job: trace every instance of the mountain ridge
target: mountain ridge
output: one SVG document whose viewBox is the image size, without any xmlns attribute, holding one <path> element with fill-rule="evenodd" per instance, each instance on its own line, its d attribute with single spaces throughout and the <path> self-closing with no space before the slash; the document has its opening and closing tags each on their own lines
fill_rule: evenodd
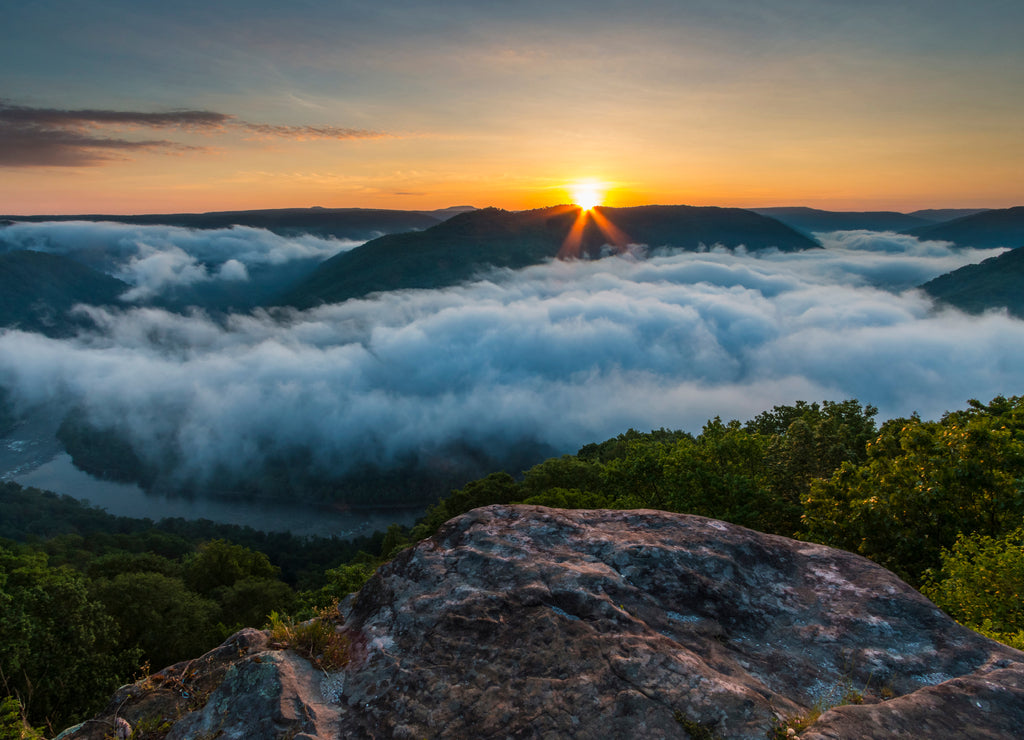
<svg viewBox="0 0 1024 740">
<path fill-rule="evenodd" d="M 913 227 L 927 225 L 932 222 L 924 218 L 893 211 L 829 211 L 800 206 L 786 207 L 752 208 L 754 212 L 774 218 L 803 233 L 810 235 L 816 232 L 841 231 L 849 230 L 900 231 Z"/>
<path fill-rule="evenodd" d="M 435 212 L 380 209 L 312 207 L 185 213 L 121 215 L 99 214 L 14 216 L 0 216 L 0 224 L 22 222 L 102 221 L 135 225 L 159 225 L 206 230 L 243 226 L 266 229 L 283 236 L 292 236 L 304 233 L 327 237 L 354 239 L 368 239 L 387 233 L 429 228 L 450 217 L 451 209 L 441 209 Z M 458 210 L 466 207 L 459 206 L 452 209 Z"/>
<path fill-rule="evenodd" d="M 786 251 L 820 248 L 816 242 L 776 220 L 743 209 L 685 206 L 597 207 L 588 215 L 576 206 L 565 205 L 519 212 L 489 208 L 463 213 L 422 232 L 386 235 L 324 261 L 308 279 L 281 296 L 277 304 L 304 308 L 341 301 L 385 290 L 444 287 L 465 280 L 487 269 L 504 268 L 518 269 L 562 256 L 599 257 L 607 244 L 621 251 L 628 244 L 647 244 L 653 247 L 670 246 L 691 251 L 720 244 L 727 247 L 744 246 L 751 251 L 773 247 Z"/>
<path fill-rule="evenodd" d="M 983 248 L 1006 247 L 1012 248 L 1024 246 L 1024 205 L 1005 209 L 993 209 L 959 218 L 946 222 L 913 228 L 905 232 L 922 240 L 939 240 L 953 242 L 956 246 Z"/>
<path fill-rule="evenodd" d="M 1017 318 L 1024 318 L 1024 247 L 1019 247 L 972 265 L 968 265 L 935 278 L 919 287 L 939 302 L 954 306 L 968 313 L 981 313 L 986 310 L 1004 308 Z"/>
</svg>

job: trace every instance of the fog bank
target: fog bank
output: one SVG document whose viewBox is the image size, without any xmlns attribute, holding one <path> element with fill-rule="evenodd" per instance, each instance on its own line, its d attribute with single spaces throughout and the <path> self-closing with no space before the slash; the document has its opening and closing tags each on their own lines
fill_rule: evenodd
<svg viewBox="0 0 1024 740">
<path fill-rule="evenodd" d="M 918 412 L 928 419 L 964 405 L 967 399 L 1024 393 L 1024 323 L 1001 314 L 970 316 L 936 307 L 911 286 L 1001 251 L 961 251 L 896 235 L 844 232 L 825 236 L 825 251 L 747 255 L 723 250 L 544 264 L 519 271 L 500 271 L 472 284 L 445 289 L 395 292 L 301 312 L 235 314 L 215 321 L 200 313 L 182 315 L 154 308 L 88 309 L 97 329 L 63 341 L 11 330 L 0 334 L 0 378 L 22 405 L 49 403 L 84 407 L 94 423 L 127 431 L 140 456 L 155 460 L 172 449 L 185 476 L 201 479 L 219 467 L 243 476 L 259 469 L 266 457 L 305 448 L 315 469 L 334 476 L 370 463 L 386 467 L 411 459 L 442 466 L 455 450 L 500 452 L 528 442 L 560 453 L 634 429 L 666 427 L 697 431 L 710 416 L 747 419 L 774 405 L 803 400 L 856 398 L 879 407 L 883 418 Z M 226 249 L 218 255 L 244 263 L 241 250 Z"/>
</svg>

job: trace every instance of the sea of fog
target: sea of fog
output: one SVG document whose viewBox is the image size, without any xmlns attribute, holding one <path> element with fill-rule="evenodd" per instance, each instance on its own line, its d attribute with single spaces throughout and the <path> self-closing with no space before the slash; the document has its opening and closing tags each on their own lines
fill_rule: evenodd
<svg viewBox="0 0 1024 740">
<path fill-rule="evenodd" d="M 0 381 L 23 408 L 85 408 L 95 422 L 127 430 L 143 455 L 174 451 L 191 477 L 200 478 L 220 465 L 246 471 L 267 455 L 301 446 L 312 451 L 311 464 L 325 474 L 342 474 L 367 463 L 386 467 L 410 456 L 442 456 L 454 441 L 493 450 L 529 440 L 566 454 L 629 429 L 676 428 L 697 432 L 709 417 L 747 419 L 777 404 L 854 398 L 878 407 L 882 418 L 912 414 L 932 419 L 977 399 L 1024 392 L 1024 322 L 997 312 L 975 317 L 936 307 L 915 285 L 1003 251 L 960 249 L 899 234 L 855 231 L 817 235 L 826 249 L 795 253 L 710 250 L 698 253 L 653 249 L 592 261 L 554 262 L 516 271 L 495 271 L 470 284 L 435 290 L 398 291 L 299 312 L 238 314 L 214 319 L 198 311 L 185 315 L 129 303 L 117 310 L 86 308 L 99 328 L 67 340 L 14 331 L 0 333 Z M 160 249 L 170 250 L 174 264 L 190 264 L 181 280 L 246 280 L 245 271 L 223 265 L 252 258 L 252 245 L 220 239 L 217 264 L 203 262 L 203 233 L 159 227 L 157 246 L 118 257 L 125 264 L 143 258 L 155 270 Z M 109 269 L 151 291 L 173 288 L 175 272 L 120 268 Z M 59 490 L 69 465 L 57 462 L 51 486 Z M 284 237 L 263 237 L 287 261 Z M 118 492 L 113 499 L 138 501 L 139 491 Z M 98 225 L 89 225 L 88 237 L 99 242 Z M 309 241 L 293 254 L 309 259 Z M 132 227 L 142 244 L 148 227 Z M 63 223 L 65 241 L 75 234 Z"/>
</svg>

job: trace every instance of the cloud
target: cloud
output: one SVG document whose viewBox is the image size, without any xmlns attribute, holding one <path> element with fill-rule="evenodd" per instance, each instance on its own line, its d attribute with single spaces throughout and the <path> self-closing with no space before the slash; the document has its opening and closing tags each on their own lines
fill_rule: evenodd
<svg viewBox="0 0 1024 740">
<path fill-rule="evenodd" d="M 355 139 L 380 138 L 389 137 L 390 135 L 375 130 L 348 128 L 332 126 L 295 126 L 260 124 L 238 122 L 234 124 L 247 131 L 267 137 L 282 137 L 303 140 L 334 139 L 338 140 Z"/>
<path fill-rule="evenodd" d="M 134 287 L 122 297 L 127 301 L 142 301 L 165 295 L 174 290 L 206 283 L 247 281 L 258 276 L 271 282 L 276 270 L 282 280 L 293 275 L 282 267 L 305 264 L 311 268 L 326 258 L 359 245 L 360 241 L 329 239 L 308 235 L 284 237 L 263 229 L 241 226 L 219 229 L 202 230 L 168 226 L 145 226 L 103 222 L 59 222 L 17 223 L 0 229 L 0 252 L 26 249 L 71 257 L 101 271 L 119 278 Z"/>
<path fill-rule="evenodd" d="M 334 476 L 370 463 L 388 467 L 413 458 L 437 462 L 452 458 L 453 450 L 502 452 L 533 443 L 553 452 L 568 452 L 627 430 L 666 427 L 696 431 L 711 416 L 746 419 L 779 403 L 852 397 L 879 406 L 885 418 L 919 412 L 928 419 L 964 405 L 967 399 L 1020 394 L 1024 380 L 1024 322 L 996 313 L 976 317 L 938 309 L 919 291 L 883 289 L 868 280 L 909 272 L 895 263 L 926 278 L 985 255 L 924 247 L 921 254 L 895 253 L 879 242 L 793 254 L 744 255 L 721 251 L 550 263 L 518 271 L 498 271 L 472 284 L 441 290 L 401 291 L 300 312 L 237 314 L 218 320 L 145 308 L 116 311 L 86 309 L 98 328 L 65 341 L 12 331 L 0 335 L 0 382 L 25 403 L 82 404 L 96 422 L 128 430 L 142 453 L 155 460 L 171 450 L 182 475 L 200 480 L 218 468 L 252 476 L 268 455 L 306 448 L 311 470 Z"/>
<path fill-rule="evenodd" d="M 188 110 L 161 112 L 36 108 L 14 105 L 0 99 L 0 167 L 65 166 L 96 166 L 134 151 L 200 151 L 204 149 L 168 139 L 132 139 L 113 134 L 140 128 L 155 128 L 214 133 L 232 130 L 245 132 L 260 138 L 288 138 L 296 140 L 378 138 L 387 135 L 377 131 L 330 126 L 292 126 L 245 122 L 231 115 L 212 111 Z"/>
</svg>

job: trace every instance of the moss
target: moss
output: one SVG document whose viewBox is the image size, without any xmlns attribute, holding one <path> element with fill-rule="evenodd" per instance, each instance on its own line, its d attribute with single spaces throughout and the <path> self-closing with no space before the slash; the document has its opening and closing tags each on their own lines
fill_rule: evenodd
<svg viewBox="0 0 1024 740">
<path fill-rule="evenodd" d="M 692 740 L 720 740 L 719 736 L 707 725 L 701 723 L 687 718 L 680 710 L 676 710 L 673 715 L 675 720 L 682 726 Z"/>
</svg>

